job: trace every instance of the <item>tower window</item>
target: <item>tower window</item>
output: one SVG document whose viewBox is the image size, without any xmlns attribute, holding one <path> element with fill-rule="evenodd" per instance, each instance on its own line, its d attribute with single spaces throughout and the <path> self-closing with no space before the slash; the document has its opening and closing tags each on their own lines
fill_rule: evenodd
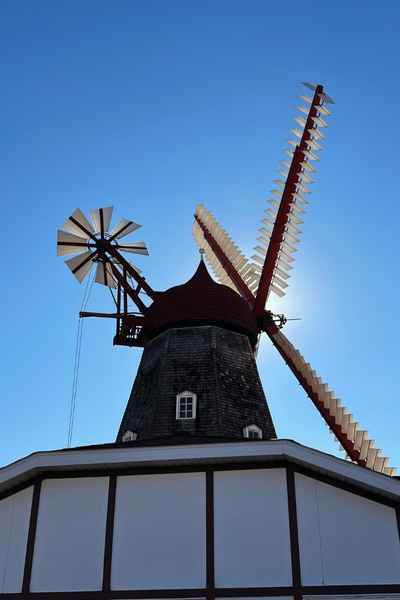
<svg viewBox="0 0 400 600">
<path fill-rule="evenodd" d="M 176 408 L 176 420 L 195 419 L 196 417 L 196 401 L 197 399 L 196 394 L 186 391 L 177 395 Z"/>
<path fill-rule="evenodd" d="M 138 434 L 137 433 L 130 430 L 126 430 L 122 437 L 122 441 L 125 442 L 132 441 L 136 441 L 138 436 Z"/>
<path fill-rule="evenodd" d="M 245 438 L 252 439 L 262 439 L 262 430 L 256 425 L 254 423 L 243 428 L 243 435 Z"/>
</svg>

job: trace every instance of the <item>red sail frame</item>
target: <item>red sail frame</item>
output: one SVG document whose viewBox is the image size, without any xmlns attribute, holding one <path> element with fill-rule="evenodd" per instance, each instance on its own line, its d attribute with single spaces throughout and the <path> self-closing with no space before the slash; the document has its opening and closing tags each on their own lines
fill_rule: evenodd
<svg viewBox="0 0 400 600">
<path fill-rule="evenodd" d="M 255 303 L 255 313 L 257 318 L 261 317 L 264 311 L 266 302 L 271 289 L 274 272 L 278 262 L 279 253 L 284 239 L 284 235 L 289 219 L 291 206 L 302 169 L 301 163 L 307 160 L 305 153 L 307 150 L 307 142 L 311 137 L 310 131 L 313 127 L 313 120 L 317 115 L 318 107 L 321 103 L 321 98 L 323 94 L 323 86 L 319 84 L 316 88 L 302 137 L 299 144 L 296 148 L 293 157 L 282 195 L 281 200 L 269 243 L 259 282 Z"/>
<path fill-rule="evenodd" d="M 278 351 L 302 387 L 341 445 L 351 460 L 364 467 L 366 466 L 366 460 L 360 459 L 360 452 L 356 450 L 353 442 L 342 431 L 340 425 L 335 424 L 335 419 L 330 414 L 328 410 L 324 407 L 319 398 L 318 393 L 315 392 L 312 387 L 302 375 L 289 355 L 280 344 L 279 345 L 274 337 L 279 331 L 275 324 L 269 324 L 264 330 L 267 334 Z"/>
</svg>

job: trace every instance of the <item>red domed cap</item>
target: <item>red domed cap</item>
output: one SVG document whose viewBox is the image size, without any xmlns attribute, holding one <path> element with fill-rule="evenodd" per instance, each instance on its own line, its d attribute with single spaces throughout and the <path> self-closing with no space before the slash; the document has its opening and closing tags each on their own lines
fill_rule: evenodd
<svg viewBox="0 0 400 600">
<path fill-rule="evenodd" d="M 245 300 L 229 287 L 217 283 L 211 278 L 203 261 L 201 261 L 193 277 L 183 285 L 175 286 L 163 292 L 158 292 L 154 301 L 146 313 L 146 330 L 150 338 L 172 327 L 178 327 L 202 325 L 217 325 L 247 334 L 254 346 L 256 342 L 258 330 L 255 317 Z"/>
</svg>

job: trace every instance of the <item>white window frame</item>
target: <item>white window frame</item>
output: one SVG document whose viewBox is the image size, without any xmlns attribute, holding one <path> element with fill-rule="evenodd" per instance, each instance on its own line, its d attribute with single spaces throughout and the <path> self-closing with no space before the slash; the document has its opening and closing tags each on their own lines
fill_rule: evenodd
<svg viewBox="0 0 400 600">
<path fill-rule="evenodd" d="M 262 439 L 262 432 L 261 428 L 254 424 L 250 424 L 252 425 L 248 425 L 243 428 L 243 435 L 245 438 L 252 439 Z M 250 433 L 255 433 L 257 434 L 257 438 L 250 438 Z"/>
<path fill-rule="evenodd" d="M 197 405 L 197 398 L 196 394 L 190 391 L 183 391 L 176 396 L 176 420 L 187 421 L 196 419 Z M 192 398 L 192 417 L 180 417 L 181 400 L 184 398 Z"/>
<path fill-rule="evenodd" d="M 138 437 L 138 435 L 137 433 L 130 430 L 126 430 L 123 435 L 122 438 L 122 440 L 123 442 L 136 441 Z"/>
</svg>

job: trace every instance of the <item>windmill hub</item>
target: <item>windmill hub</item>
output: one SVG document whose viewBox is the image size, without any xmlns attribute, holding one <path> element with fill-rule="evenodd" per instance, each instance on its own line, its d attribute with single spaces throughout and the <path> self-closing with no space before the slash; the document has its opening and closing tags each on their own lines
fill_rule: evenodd
<svg viewBox="0 0 400 600">
<path fill-rule="evenodd" d="M 101 237 L 96 240 L 95 244 L 97 249 L 99 253 L 104 254 L 108 251 L 109 251 L 111 244 L 107 239 Z"/>
</svg>

